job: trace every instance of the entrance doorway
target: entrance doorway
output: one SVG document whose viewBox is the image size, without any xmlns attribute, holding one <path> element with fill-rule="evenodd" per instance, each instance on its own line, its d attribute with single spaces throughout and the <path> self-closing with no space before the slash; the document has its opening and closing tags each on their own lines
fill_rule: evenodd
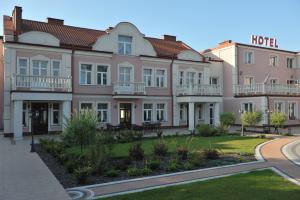
<svg viewBox="0 0 300 200">
<path fill-rule="evenodd" d="M 131 114 L 132 107 L 131 103 L 120 103 L 120 109 L 119 113 L 120 119 L 120 123 L 121 127 L 126 128 L 131 128 L 131 122 L 132 112 Z"/>
<path fill-rule="evenodd" d="M 47 134 L 48 132 L 48 104 L 46 103 L 33 103 L 31 104 L 32 114 L 32 132 L 35 134 Z"/>
</svg>

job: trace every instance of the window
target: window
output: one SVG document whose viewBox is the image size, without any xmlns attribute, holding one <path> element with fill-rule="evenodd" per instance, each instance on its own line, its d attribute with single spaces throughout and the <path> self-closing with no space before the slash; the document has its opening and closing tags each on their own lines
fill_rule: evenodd
<svg viewBox="0 0 300 200">
<path fill-rule="evenodd" d="M 165 118 L 166 111 L 165 110 L 165 104 L 157 104 L 156 107 L 156 114 L 157 118 L 156 116 L 157 121 L 163 121 L 167 120 Z"/>
<path fill-rule="evenodd" d="M 282 102 L 274 102 L 274 108 L 275 112 L 284 112 L 284 103 Z"/>
<path fill-rule="evenodd" d="M 254 84 L 254 77 L 244 77 L 244 85 L 246 85 L 250 86 Z"/>
<path fill-rule="evenodd" d="M 287 81 L 288 86 L 289 85 L 293 85 L 297 83 L 297 81 L 295 80 L 290 80 L 292 79 L 288 80 Z"/>
<path fill-rule="evenodd" d="M 81 64 L 80 71 L 80 84 L 85 85 L 91 85 L 92 79 L 91 81 L 92 77 L 92 65 L 90 64 Z"/>
<path fill-rule="evenodd" d="M 58 103 L 53 103 L 52 106 L 52 124 L 54 125 L 58 125 L 60 122 L 60 104 Z"/>
<path fill-rule="evenodd" d="M 242 110 L 246 112 L 253 112 L 254 108 L 253 110 L 253 103 L 243 103 L 243 105 Z"/>
<path fill-rule="evenodd" d="M 210 85 L 218 85 L 219 82 L 218 77 L 210 77 Z"/>
<path fill-rule="evenodd" d="M 269 60 L 269 64 L 274 67 L 278 66 L 278 57 L 276 56 L 270 56 Z"/>
<path fill-rule="evenodd" d="M 288 116 L 289 120 L 296 120 L 297 118 L 297 106 L 296 102 L 289 102 L 288 105 Z"/>
<path fill-rule="evenodd" d="M 270 79 L 270 84 L 273 85 L 278 84 L 278 80 L 276 79 Z"/>
<path fill-rule="evenodd" d="M 203 73 L 198 73 L 198 84 L 201 85 L 202 81 L 202 77 L 203 79 L 202 74 Z"/>
<path fill-rule="evenodd" d="M 19 65 L 19 74 L 22 75 L 27 75 L 28 63 L 28 59 L 24 58 L 20 58 L 18 61 Z"/>
<path fill-rule="evenodd" d="M 154 70 L 150 69 L 144 69 L 143 72 L 143 80 L 146 87 L 151 87 L 152 85 L 152 81 L 153 73 L 152 71 Z"/>
<path fill-rule="evenodd" d="M 48 72 L 48 61 L 33 60 L 32 63 L 32 75 L 37 76 L 47 76 Z"/>
<path fill-rule="evenodd" d="M 98 65 L 97 68 L 97 84 L 100 85 L 108 85 L 108 66 Z"/>
<path fill-rule="evenodd" d="M 247 53 L 246 51 L 244 56 L 246 56 L 244 58 L 245 64 L 253 64 L 254 63 L 253 60 L 253 52 L 251 52 L 247 51 Z"/>
<path fill-rule="evenodd" d="M 118 37 L 118 53 L 122 55 L 131 55 L 132 53 L 132 37 L 128 36 L 120 35 Z"/>
<path fill-rule="evenodd" d="M 165 75 L 165 70 L 156 70 L 156 87 L 166 87 L 165 82 L 165 78 L 166 80 Z"/>
<path fill-rule="evenodd" d="M 124 83 L 130 83 L 131 81 L 131 72 L 132 68 L 130 67 L 120 67 L 119 70 L 119 82 Z"/>
<path fill-rule="evenodd" d="M 27 121 L 28 123 L 28 113 L 27 104 L 25 103 L 23 103 L 23 107 L 22 118 L 22 123 L 23 127 L 27 127 L 28 126 Z"/>
<path fill-rule="evenodd" d="M 152 113 L 153 105 L 151 104 L 144 104 L 143 110 L 144 118 L 143 118 L 145 122 L 149 122 L 152 121 Z"/>
<path fill-rule="evenodd" d="M 92 110 L 93 106 L 93 104 L 91 103 L 81 103 L 80 106 L 80 110 Z"/>
<path fill-rule="evenodd" d="M 203 120 L 203 104 L 199 104 L 198 107 L 198 118 L 199 120 Z"/>
<path fill-rule="evenodd" d="M 99 122 L 108 122 L 108 104 L 106 103 L 98 103 L 97 107 L 98 121 Z"/>
<path fill-rule="evenodd" d="M 61 76 L 60 75 L 60 61 L 52 61 L 52 76 L 57 77 Z"/>
<path fill-rule="evenodd" d="M 184 104 L 180 104 L 180 120 L 184 120 Z"/>
<path fill-rule="evenodd" d="M 181 87 L 184 83 L 184 71 L 180 71 L 179 74 L 179 84 Z"/>
<path fill-rule="evenodd" d="M 293 58 L 287 58 L 287 68 L 293 68 L 294 60 Z"/>
<path fill-rule="evenodd" d="M 195 72 L 187 72 L 187 76 L 186 83 L 188 86 L 192 86 L 193 87 L 195 83 Z"/>
</svg>

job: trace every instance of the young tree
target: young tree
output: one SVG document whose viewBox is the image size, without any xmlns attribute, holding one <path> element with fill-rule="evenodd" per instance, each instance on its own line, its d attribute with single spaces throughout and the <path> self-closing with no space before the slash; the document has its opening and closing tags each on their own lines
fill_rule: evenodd
<svg viewBox="0 0 300 200">
<path fill-rule="evenodd" d="M 241 116 L 241 122 L 243 127 L 242 128 L 245 126 L 254 126 L 258 124 L 258 123 L 262 121 L 263 115 L 263 113 L 259 111 L 255 111 L 251 112 L 244 112 Z M 243 131 L 242 129 L 242 134 L 241 134 L 243 137 Z"/>
<path fill-rule="evenodd" d="M 287 116 L 284 113 L 280 112 L 272 112 L 270 116 L 270 121 L 271 125 L 273 125 L 274 126 L 277 133 L 279 133 L 279 130 L 278 129 L 282 127 L 287 120 Z"/>
<path fill-rule="evenodd" d="M 221 114 L 220 117 L 220 123 L 221 127 L 222 127 L 228 130 L 235 122 L 236 119 L 234 113 L 229 112 L 225 112 Z"/>
</svg>

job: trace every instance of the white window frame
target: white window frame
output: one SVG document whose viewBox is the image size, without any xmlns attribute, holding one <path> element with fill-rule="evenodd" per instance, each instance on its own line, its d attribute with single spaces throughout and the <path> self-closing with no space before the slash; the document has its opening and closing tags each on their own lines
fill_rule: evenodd
<svg viewBox="0 0 300 200">
<path fill-rule="evenodd" d="M 244 64 L 249 65 L 250 65 L 254 64 L 254 51 L 249 50 L 245 50 L 244 53 Z M 250 62 L 246 62 L 248 61 L 248 53 L 251 53 L 252 55 Z"/>
<path fill-rule="evenodd" d="M 95 110 L 95 102 L 91 101 L 80 101 L 79 104 L 79 108 L 78 109 L 80 113 L 82 109 L 81 110 L 81 105 L 84 104 L 91 104 L 92 106 L 92 110 Z"/>
<path fill-rule="evenodd" d="M 287 103 L 288 107 L 288 120 L 297 120 L 298 118 L 298 103 L 295 101 L 288 101 L 288 105 Z M 295 114 L 294 112 L 295 116 L 295 119 L 290 119 L 290 104 L 293 103 L 295 104 Z"/>
<path fill-rule="evenodd" d="M 23 59 L 27 61 L 26 74 L 24 75 L 28 75 L 29 73 L 30 59 L 27 57 L 17 57 L 17 74 L 20 75 L 21 74 L 20 71 L 20 61 L 18 60 Z"/>
<path fill-rule="evenodd" d="M 87 86 L 92 85 L 94 85 L 94 75 L 93 77 L 94 71 L 94 67 L 95 69 L 94 65 L 96 64 L 89 62 L 80 62 L 79 65 L 79 85 Z M 91 65 L 91 83 L 89 84 L 86 83 L 88 82 L 82 83 L 81 71 L 82 71 L 81 69 L 82 65 Z M 86 76 L 86 80 L 87 82 L 87 78 Z"/>
<path fill-rule="evenodd" d="M 101 86 L 110 86 L 111 84 L 111 66 L 110 64 L 102 63 L 95 63 L 95 70 L 96 74 L 95 72 L 96 76 L 95 78 L 96 82 L 96 85 Z M 106 66 L 107 68 L 107 73 L 106 71 L 107 77 L 107 81 L 106 85 L 102 84 L 98 84 L 98 66 Z M 100 73 L 104 74 L 101 72 L 100 72 Z M 103 80 L 103 75 L 102 78 Z"/>
<path fill-rule="evenodd" d="M 209 77 L 209 84 L 212 85 L 219 85 L 220 83 L 220 78 L 216 76 L 211 76 L 213 77 Z M 217 84 L 212 84 L 212 80 L 213 78 L 217 79 Z"/>
<path fill-rule="evenodd" d="M 186 85 L 189 86 L 191 85 L 193 87 L 196 83 L 196 81 L 197 77 L 196 77 L 198 73 L 194 71 L 187 71 L 186 74 Z M 190 74 L 194 75 L 191 77 L 188 75 Z"/>
<path fill-rule="evenodd" d="M 155 82 L 154 80 L 155 84 L 154 82 L 156 88 L 167 88 L 167 81 L 168 77 L 167 74 L 167 69 L 165 68 L 155 68 Z M 164 72 L 164 86 L 163 87 L 159 86 L 157 86 L 157 81 L 156 83 L 157 79 L 157 75 L 158 77 L 157 72 L 159 70 L 163 70 Z M 163 76 L 158 75 L 161 77 Z"/>
<path fill-rule="evenodd" d="M 143 102 L 142 107 L 143 105 L 142 110 L 142 122 L 150 122 L 155 121 L 153 120 L 154 116 L 155 104 L 148 102 Z M 144 112 L 146 111 L 150 111 L 151 113 L 151 117 L 150 121 L 147 120 L 147 121 L 144 119 Z M 152 107 L 151 111 L 150 109 L 145 109 L 145 104 L 150 104 Z M 148 113 L 147 114 L 148 116 Z"/>
<path fill-rule="evenodd" d="M 34 76 L 33 75 L 33 62 L 36 61 L 47 61 L 47 72 L 46 76 L 49 76 L 50 72 L 50 70 L 51 60 L 48 58 L 42 55 L 38 55 L 38 56 L 31 57 L 30 60 L 30 75 Z M 39 75 L 37 76 L 41 76 L 41 69 L 39 66 Z"/>
<path fill-rule="evenodd" d="M 205 107 L 204 104 L 199 104 L 198 106 L 197 104 L 198 117 L 198 121 L 203 121 L 204 119 L 205 112 L 204 114 Z"/>
<path fill-rule="evenodd" d="M 250 76 L 246 75 L 248 76 L 244 76 L 243 82 L 243 86 L 244 85 L 248 86 L 255 85 L 255 77 L 254 76 Z M 253 80 L 253 83 L 251 84 L 245 84 L 246 82 L 247 77 L 248 78 Z"/>
<path fill-rule="evenodd" d="M 288 69 L 292 69 L 296 68 L 295 65 L 295 58 L 293 57 L 287 56 L 286 59 L 286 66 Z M 292 67 L 289 67 L 288 64 L 288 59 L 291 59 L 292 61 Z"/>
<path fill-rule="evenodd" d="M 50 73 L 52 77 L 54 77 L 53 72 L 53 62 L 59 62 L 59 72 L 57 77 L 61 77 L 62 75 L 62 69 L 61 62 L 62 64 L 61 60 L 53 59 L 51 59 L 51 71 L 50 69 L 51 72 Z"/>
<path fill-rule="evenodd" d="M 181 86 L 185 85 L 185 71 L 181 70 L 179 72 L 179 77 L 178 82 L 179 80 L 178 84 Z"/>
<path fill-rule="evenodd" d="M 50 122 L 51 126 L 60 126 L 62 121 L 62 104 L 59 102 L 52 102 L 51 104 L 50 115 L 51 121 L 50 119 L 51 123 Z M 53 106 L 55 104 L 59 104 L 59 110 L 58 108 L 59 117 L 59 121 L 58 123 L 54 123 L 53 116 L 54 118 L 54 112 L 57 111 Z"/>
<path fill-rule="evenodd" d="M 203 84 L 203 72 L 197 72 L 198 77 L 197 78 L 197 84 L 199 85 Z M 199 76 L 201 73 L 201 79 Z"/>
<path fill-rule="evenodd" d="M 297 84 L 297 80 L 293 79 L 287 79 L 287 85 L 293 85 Z M 288 83 L 290 82 L 295 82 L 293 83 Z"/>
<path fill-rule="evenodd" d="M 165 102 L 159 102 L 155 104 L 155 121 L 160 122 L 167 122 L 168 119 L 167 118 L 168 113 L 167 115 L 168 109 L 167 108 L 168 104 Z M 157 120 L 157 112 L 163 109 L 158 109 L 157 106 L 159 104 L 164 104 L 164 120 L 162 121 Z"/>
<path fill-rule="evenodd" d="M 276 67 L 280 66 L 279 65 L 279 56 L 277 55 L 272 54 L 270 55 L 269 56 L 269 66 Z M 275 64 L 274 66 L 272 62 L 271 64 L 271 58 L 275 58 Z"/>
<path fill-rule="evenodd" d="M 116 47 L 118 47 L 117 51 L 119 55 L 133 55 L 133 36 L 119 34 L 117 37 L 118 41 L 118 46 Z M 131 39 L 131 43 L 129 42 L 124 42 L 119 40 L 120 35 L 121 36 L 126 37 L 130 37 Z M 130 54 L 126 54 L 126 48 L 127 44 L 130 44 L 131 48 L 131 50 Z M 121 53 L 119 51 L 119 45 L 122 44 L 123 46 L 124 51 Z"/>
<path fill-rule="evenodd" d="M 130 73 L 130 80 L 129 84 L 130 83 L 134 82 L 134 65 L 127 63 L 119 63 L 118 66 L 118 72 L 117 76 L 118 76 L 117 78 L 118 82 L 122 82 L 120 80 L 120 68 L 122 67 L 126 67 L 131 68 Z"/>
<path fill-rule="evenodd" d="M 273 108 L 275 112 L 279 112 L 278 109 L 278 105 L 277 107 L 278 104 L 282 104 L 281 110 L 283 111 L 280 111 L 280 112 L 285 113 L 286 113 L 285 110 L 285 102 L 280 100 L 276 100 L 275 102 L 274 100 L 273 107 Z"/>
<path fill-rule="evenodd" d="M 252 112 L 255 111 L 255 105 L 253 101 L 248 101 L 246 102 L 242 102 L 241 105 L 241 109 L 242 111 L 246 111 L 245 106 L 246 104 L 250 104 L 248 105 L 252 104 Z M 248 110 L 247 112 L 249 112 Z"/>
<path fill-rule="evenodd" d="M 107 101 L 98 101 L 95 103 L 96 109 L 95 108 L 97 115 L 98 118 L 98 111 L 99 113 L 98 104 L 107 104 L 107 121 L 103 121 L 103 122 L 98 121 L 98 123 L 110 123 L 111 121 L 111 102 Z"/>
<path fill-rule="evenodd" d="M 142 74 L 143 82 L 145 85 L 145 87 L 154 87 L 154 84 L 155 80 L 154 82 L 155 78 L 155 68 L 153 67 L 144 67 L 143 65 L 142 70 Z M 147 69 L 151 70 L 151 77 L 150 81 L 151 79 L 151 84 L 149 85 L 145 83 L 145 79 L 144 75 L 145 77 L 144 70 Z"/>
<path fill-rule="evenodd" d="M 279 84 L 279 82 L 277 78 L 270 78 L 269 81 L 271 85 Z M 275 83 L 272 83 L 272 81 L 275 81 Z"/>
</svg>

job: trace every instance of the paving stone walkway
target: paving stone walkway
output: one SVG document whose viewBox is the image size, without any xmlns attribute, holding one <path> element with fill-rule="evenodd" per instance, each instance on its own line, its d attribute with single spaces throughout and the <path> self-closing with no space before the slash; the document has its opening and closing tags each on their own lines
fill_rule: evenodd
<svg viewBox="0 0 300 200">
<path fill-rule="evenodd" d="M 62 186 L 39 157 L 36 153 L 30 153 L 30 140 L 26 139 L 21 141 L 17 141 L 16 144 L 12 144 L 10 139 L 0 136 L 0 200 L 66 200 L 70 199 L 67 193 Z"/>
<path fill-rule="evenodd" d="M 93 185 L 78 188 L 76 189 L 86 190 L 93 194 L 93 198 L 101 197 L 105 197 L 141 191 L 162 187 L 187 183 L 221 177 L 227 176 L 233 174 L 240 173 L 268 168 L 274 168 L 278 170 L 287 176 L 293 178 L 300 183 L 300 166 L 295 165 L 294 163 L 287 159 L 281 150 L 283 146 L 290 143 L 300 139 L 300 137 L 283 137 L 276 140 L 266 143 L 262 146 L 256 152 L 264 159 L 256 162 L 246 163 L 236 165 L 228 166 L 197 170 L 186 172 L 159 176 L 149 177 L 131 180 L 108 183 Z"/>
</svg>

